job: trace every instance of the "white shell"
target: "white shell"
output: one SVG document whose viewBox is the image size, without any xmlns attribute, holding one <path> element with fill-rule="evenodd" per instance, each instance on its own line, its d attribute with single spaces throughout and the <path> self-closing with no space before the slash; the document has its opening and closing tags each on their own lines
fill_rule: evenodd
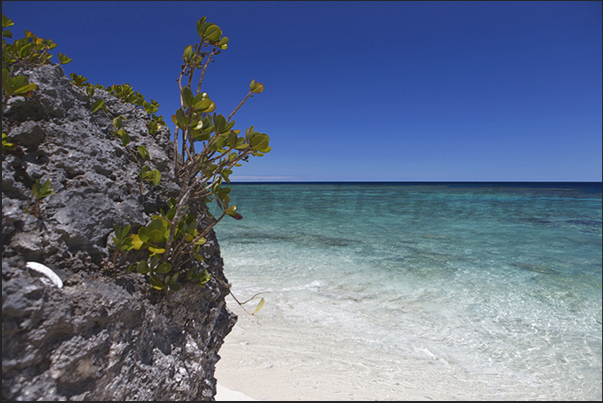
<svg viewBox="0 0 603 403">
<path fill-rule="evenodd" d="M 31 269 L 47 276 L 58 288 L 62 288 L 63 284 L 62 280 L 60 278 L 56 273 L 46 266 L 42 264 L 35 262 L 26 262 L 26 266 Z"/>
</svg>

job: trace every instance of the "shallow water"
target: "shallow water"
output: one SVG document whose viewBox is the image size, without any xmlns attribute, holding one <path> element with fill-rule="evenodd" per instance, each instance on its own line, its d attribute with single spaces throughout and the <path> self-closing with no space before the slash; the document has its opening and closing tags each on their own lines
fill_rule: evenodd
<svg viewBox="0 0 603 403">
<path fill-rule="evenodd" d="M 416 386 L 408 381 L 409 368 L 395 363 L 411 359 L 417 382 L 432 373 L 447 379 L 442 385 L 432 385 L 420 398 L 543 399 L 602 399 L 602 292 L 602 223 L 601 184 L 349 184 L 232 184 L 231 198 L 245 219 L 223 221 L 216 228 L 227 275 L 241 301 L 262 290 L 267 303 L 258 315 L 260 327 L 242 323 L 248 333 L 234 337 L 264 342 L 264 349 L 296 345 L 298 355 L 313 350 L 324 368 L 338 356 L 338 368 L 318 375 L 321 381 L 332 377 L 332 384 L 346 380 L 337 374 L 368 368 L 362 382 L 381 385 L 382 394 L 372 391 L 368 398 L 406 399 L 405 391 Z M 282 366 L 291 365 L 295 355 L 282 354 Z M 258 365 L 257 360 L 237 360 L 242 367 Z M 279 368 L 279 354 L 271 354 L 270 364 Z M 357 355 L 343 352 L 363 351 Z"/>
</svg>

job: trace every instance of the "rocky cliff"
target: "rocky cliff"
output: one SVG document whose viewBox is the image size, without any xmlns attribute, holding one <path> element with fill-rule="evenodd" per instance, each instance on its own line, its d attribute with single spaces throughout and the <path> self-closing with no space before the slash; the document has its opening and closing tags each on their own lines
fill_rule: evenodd
<svg viewBox="0 0 603 403">
<path fill-rule="evenodd" d="M 22 151 L 2 154 L 2 397 L 11 400 L 208 400 L 215 396 L 214 368 L 222 342 L 236 321 L 236 316 L 226 309 L 224 298 L 228 291 L 223 274 L 219 246 L 212 230 L 203 248 L 204 264 L 213 279 L 203 288 L 189 284 L 167 295 L 151 288 L 140 274 L 123 275 L 123 269 L 114 272 L 109 265 L 114 251 L 112 237 L 114 226 L 130 224 L 135 228 L 148 223 L 151 216 L 163 208 L 168 197 L 177 195 L 179 189 L 173 174 L 173 149 L 168 128 L 163 128 L 153 137 L 146 129 L 147 114 L 97 88 L 94 99 L 103 97 L 112 116 L 89 112 L 94 100 L 70 82 L 60 66 L 47 65 L 19 72 L 38 85 L 32 96 L 11 98 L 3 117 L 3 130 L 21 146 Z M 125 115 L 124 125 L 131 137 L 130 149 L 144 144 L 151 156 L 151 168 L 161 171 L 162 178 L 158 186 L 139 178 L 140 166 L 129 156 L 120 139 L 112 135 L 111 117 Z M 54 193 L 41 202 L 39 218 L 31 214 L 34 200 L 31 189 L 37 178 L 42 183 L 49 179 Z M 42 262 L 64 281 L 60 289 L 46 277 L 28 268 L 26 262 Z"/>
</svg>

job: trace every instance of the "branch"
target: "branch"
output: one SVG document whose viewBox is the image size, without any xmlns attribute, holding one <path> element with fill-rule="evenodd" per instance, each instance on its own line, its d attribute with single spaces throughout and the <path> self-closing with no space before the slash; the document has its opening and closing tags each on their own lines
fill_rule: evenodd
<svg viewBox="0 0 603 403">
<path fill-rule="evenodd" d="M 235 113 L 240 109 L 247 99 L 251 96 L 253 96 L 253 92 L 251 91 L 250 91 L 241 102 L 233 111 L 228 117 L 227 119 L 227 123 L 231 121 L 230 120 Z"/>
<path fill-rule="evenodd" d="M 224 165 L 220 165 L 209 175 L 197 176 L 195 180 L 191 186 L 196 187 L 208 182 L 208 180 L 216 175 L 218 175 L 221 170 L 226 169 L 231 169 L 234 165 L 247 156 L 253 152 L 250 150 L 246 151 Z M 210 189 L 207 186 L 206 189 Z M 203 180 L 204 176 L 206 178 Z M 213 186 L 213 181 L 212 184 Z"/>
<path fill-rule="evenodd" d="M 186 68 L 186 64 L 182 66 L 182 70 L 177 80 L 179 89 L 179 94 L 181 107 L 183 106 L 182 93 L 182 85 L 181 81 L 184 74 Z"/>
<path fill-rule="evenodd" d="M 213 48 L 201 72 L 201 76 L 199 81 L 198 88 L 196 94 L 199 94 L 202 84 L 204 77 L 205 72 L 207 67 L 215 53 L 217 47 L 217 43 Z"/>
<path fill-rule="evenodd" d="M 176 249 L 173 254 L 175 256 L 179 256 L 184 250 L 187 246 L 192 246 L 196 244 L 196 242 L 198 242 L 218 223 L 226 216 L 226 213 L 223 213 L 221 217 L 207 227 L 205 229 L 199 236 L 190 242 L 184 242 L 177 246 Z"/>
<path fill-rule="evenodd" d="M 179 129 L 177 125 L 174 132 L 174 142 L 173 140 L 174 148 L 174 174 L 177 179 L 179 177 L 178 173 L 179 169 L 179 162 L 178 141 L 178 135 Z"/>
</svg>

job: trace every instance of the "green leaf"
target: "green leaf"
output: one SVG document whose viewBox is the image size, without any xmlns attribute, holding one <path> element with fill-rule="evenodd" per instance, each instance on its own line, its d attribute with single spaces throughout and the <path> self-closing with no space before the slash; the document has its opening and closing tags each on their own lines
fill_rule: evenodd
<svg viewBox="0 0 603 403">
<path fill-rule="evenodd" d="M 121 129 L 123 126 L 122 116 L 117 116 L 119 117 L 114 118 L 112 122 L 112 123 L 116 130 L 117 129 Z"/>
<path fill-rule="evenodd" d="M 178 109 L 176 112 L 176 117 L 178 126 L 182 129 L 184 130 L 188 125 L 188 118 L 185 117 L 181 109 Z"/>
<path fill-rule="evenodd" d="M 87 80 L 85 77 L 78 75 L 75 73 L 70 73 L 69 77 L 71 78 L 73 83 L 78 86 L 80 86 Z"/>
<path fill-rule="evenodd" d="M 228 45 L 227 45 L 229 41 L 228 37 L 223 37 L 218 44 L 218 47 L 223 50 L 227 49 Z"/>
<path fill-rule="evenodd" d="M 229 207 L 223 212 L 226 214 L 232 216 L 236 215 L 237 206 L 235 205 L 233 205 Z"/>
<path fill-rule="evenodd" d="M 191 120 L 191 134 L 193 131 L 197 133 L 200 131 L 201 131 L 203 125 L 203 121 L 195 118 Z"/>
<path fill-rule="evenodd" d="M 150 156 L 148 150 L 142 145 L 141 145 L 137 147 L 137 149 L 143 160 L 150 159 Z"/>
<path fill-rule="evenodd" d="M 37 85 L 32 83 L 33 84 L 28 84 L 14 89 L 13 95 L 18 96 L 30 97 L 32 91 L 36 89 L 37 89 Z"/>
<path fill-rule="evenodd" d="M 2 133 L 2 149 L 6 151 L 11 151 L 17 148 L 17 145 L 13 143 L 10 142 L 10 138 L 5 134 L 7 133 Z"/>
<path fill-rule="evenodd" d="M 197 112 L 205 112 L 210 108 L 213 103 L 210 98 L 206 98 L 195 101 L 194 100 L 193 110 Z"/>
<path fill-rule="evenodd" d="M 117 225 L 114 228 L 115 232 L 115 236 L 112 238 L 115 244 L 119 250 L 126 251 L 130 250 L 135 247 L 132 243 L 132 238 L 128 234 L 130 230 L 131 226 L 127 225 L 122 228 Z"/>
<path fill-rule="evenodd" d="M 209 140 L 212 129 L 211 126 L 210 128 L 200 131 L 193 130 L 191 134 L 192 136 L 195 141 L 204 141 Z"/>
<path fill-rule="evenodd" d="M 153 175 L 153 179 L 152 180 L 154 185 L 157 186 L 161 179 L 161 173 L 157 170 L 156 169 L 149 172 Z"/>
<path fill-rule="evenodd" d="M 42 193 L 45 194 L 47 193 L 50 185 L 50 180 L 48 180 L 43 184 L 41 190 L 42 188 Z"/>
<path fill-rule="evenodd" d="M 200 38 L 203 39 L 205 30 L 207 24 L 205 23 L 206 17 L 203 17 L 197 21 L 197 31 Z"/>
<path fill-rule="evenodd" d="M 196 284 L 199 286 L 203 286 L 203 284 L 206 284 L 211 278 L 206 269 L 204 271 L 196 276 L 196 277 L 198 280 Z"/>
<path fill-rule="evenodd" d="M 174 217 L 177 209 L 174 207 L 169 210 L 165 216 L 167 220 L 173 220 Z"/>
<path fill-rule="evenodd" d="M 167 203 L 171 209 L 172 208 L 175 207 L 177 203 L 177 200 L 173 197 L 171 197 L 167 199 Z"/>
<path fill-rule="evenodd" d="M 224 116 L 220 114 L 214 117 L 214 124 L 216 132 L 220 134 L 224 132 L 226 127 L 226 120 Z"/>
<path fill-rule="evenodd" d="M 250 90 L 254 93 L 259 93 L 263 92 L 264 88 L 263 84 L 259 83 L 255 83 L 252 89 Z"/>
<path fill-rule="evenodd" d="M 40 200 L 50 195 L 57 194 L 52 191 L 54 190 L 50 188 L 50 180 L 47 180 L 43 185 L 39 185 L 41 184 L 37 178 L 36 181 L 33 186 L 32 189 L 34 196 L 37 200 Z"/>
<path fill-rule="evenodd" d="M 166 229 L 162 220 L 160 219 L 153 219 L 151 223 L 147 227 L 147 234 L 151 242 L 156 243 L 160 242 L 165 241 Z"/>
<path fill-rule="evenodd" d="M 27 77 L 23 76 L 18 76 L 13 78 L 10 73 L 8 69 L 2 69 L 2 86 L 7 96 L 23 96 L 27 97 L 31 95 L 31 91 L 37 89 L 37 84 L 30 84 Z"/>
<path fill-rule="evenodd" d="M 170 263 L 164 262 L 159 265 L 156 270 L 156 273 L 163 274 L 165 274 L 172 270 L 172 266 Z"/>
<path fill-rule="evenodd" d="M 185 107 L 189 108 L 193 106 L 193 96 L 192 92 L 189 87 L 184 87 L 181 92 L 182 96 L 183 103 Z"/>
<path fill-rule="evenodd" d="M 245 136 L 248 143 L 250 143 L 252 138 L 255 133 L 254 128 L 254 126 L 252 126 L 246 130 L 246 132 Z"/>
<path fill-rule="evenodd" d="M 141 249 L 143 247 L 144 243 L 141 239 L 139 235 L 140 235 L 140 231 L 139 234 L 133 234 L 131 235 L 131 239 L 132 247 L 137 250 Z"/>
<path fill-rule="evenodd" d="M 122 142 L 123 145 L 126 146 L 129 144 L 130 140 L 130 138 L 128 134 L 125 130 L 121 129 L 119 132 L 121 136 Z"/>
<path fill-rule="evenodd" d="M 150 230 L 155 230 L 163 232 L 167 237 L 168 229 L 168 222 L 162 217 L 158 215 L 153 215 L 153 218 L 151 222 L 147 227 Z"/>
<path fill-rule="evenodd" d="M 148 170 L 150 169 L 146 164 L 141 170 L 140 177 L 144 180 L 152 181 L 155 186 L 160 182 L 161 177 L 161 173 L 157 170 L 155 169 L 151 171 Z"/>
<path fill-rule="evenodd" d="M 204 33 L 205 38 L 211 42 L 215 42 L 220 40 L 222 36 L 222 32 L 220 28 L 216 25 L 211 25 L 206 28 L 206 29 Z"/>
<path fill-rule="evenodd" d="M 100 109 L 106 110 L 105 101 L 104 99 L 98 99 L 93 105 L 91 109 L 91 111 L 93 114 L 97 112 Z"/>
<path fill-rule="evenodd" d="M 155 289 L 162 290 L 163 288 L 163 282 L 156 276 L 152 274 L 151 274 L 149 279 L 151 284 Z"/>
<path fill-rule="evenodd" d="M 213 101 L 210 106 L 202 112 L 209 113 L 210 113 L 214 111 L 216 107 L 216 105 Z"/>
<path fill-rule="evenodd" d="M 194 276 L 194 271 L 193 267 L 192 268 L 191 266 L 187 272 L 186 279 L 189 280 L 193 278 Z"/>
<path fill-rule="evenodd" d="M 220 173 L 220 174 L 224 179 L 227 183 L 230 183 L 229 176 L 234 171 L 227 169 L 223 169 Z"/>
<path fill-rule="evenodd" d="M 210 150 L 215 151 L 216 151 L 222 148 L 224 144 L 225 140 L 226 139 L 222 136 L 219 136 L 215 138 L 215 140 L 211 143 L 210 148 Z"/>
<path fill-rule="evenodd" d="M 234 131 L 230 131 L 228 135 L 228 145 L 232 148 L 236 147 L 237 143 L 237 135 Z"/>
<path fill-rule="evenodd" d="M 2 16 L 2 27 L 5 28 L 9 27 L 14 25 L 14 22 L 10 19 L 8 19 L 3 13 Z"/>
<path fill-rule="evenodd" d="M 136 269 L 137 272 L 141 274 L 145 274 L 149 272 L 149 268 L 148 265 L 146 261 L 140 261 L 137 266 Z"/>
<path fill-rule="evenodd" d="M 252 138 L 251 145 L 253 149 L 262 152 L 266 152 L 268 151 L 264 151 L 268 148 L 269 140 L 270 140 L 268 135 L 266 134 L 258 134 Z"/>
<path fill-rule="evenodd" d="M 158 263 L 159 264 L 160 259 L 161 258 L 156 255 L 152 256 L 151 257 L 150 262 L 150 266 L 152 270 L 157 267 Z"/>
<path fill-rule="evenodd" d="M 149 245 L 148 250 L 154 254 L 161 254 L 165 253 L 165 249 L 163 248 L 157 248 L 150 246 Z"/>
<path fill-rule="evenodd" d="M 179 275 L 179 273 L 177 272 L 172 276 L 167 276 L 164 283 L 169 284 L 169 288 L 175 291 L 177 291 L 180 289 L 180 285 L 177 283 L 177 279 Z"/>
<path fill-rule="evenodd" d="M 13 93 L 12 86 L 13 80 L 11 75 L 8 69 L 2 69 L 2 87 L 5 92 L 7 96 L 11 96 Z"/>
<path fill-rule="evenodd" d="M 143 243 L 147 243 L 148 242 L 150 238 L 149 239 L 148 231 L 146 227 L 141 227 L 138 232 L 138 236 L 139 240 Z M 135 239 L 132 241 L 134 242 L 137 240 Z"/>
<path fill-rule="evenodd" d="M 41 193 L 40 186 L 41 188 L 40 183 L 38 179 L 36 179 L 36 181 L 33 186 L 32 189 L 34 197 L 38 200 L 42 198 Z"/>
<path fill-rule="evenodd" d="M 129 232 L 131 228 L 131 225 L 127 224 L 129 225 L 127 225 L 121 229 L 121 238 L 124 238 Z"/>
<path fill-rule="evenodd" d="M 42 186 L 41 190 L 42 194 L 46 194 L 44 193 L 48 192 L 48 188 L 50 187 L 50 179 L 47 179 Z M 40 183 L 39 181 L 38 183 Z"/>
<path fill-rule="evenodd" d="M 28 43 L 28 44 L 24 46 L 19 49 L 19 55 L 21 59 L 24 59 L 28 57 L 32 52 L 34 48 L 34 44 L 32 43 Z"/>
<path fill-rule="evenodd" d="M 60 64 L 65 65 L 63 64 L 67 64 L 73 60 L 60 52 L 58 53 L 58 57 Z"/>
<path fill-rule="evenodd" d="M 193 55 L 193 48 L 191 45 L 187 45 L 184 50 L 183 55 L 183 59 L 187 64 Z"/>
</svg>

